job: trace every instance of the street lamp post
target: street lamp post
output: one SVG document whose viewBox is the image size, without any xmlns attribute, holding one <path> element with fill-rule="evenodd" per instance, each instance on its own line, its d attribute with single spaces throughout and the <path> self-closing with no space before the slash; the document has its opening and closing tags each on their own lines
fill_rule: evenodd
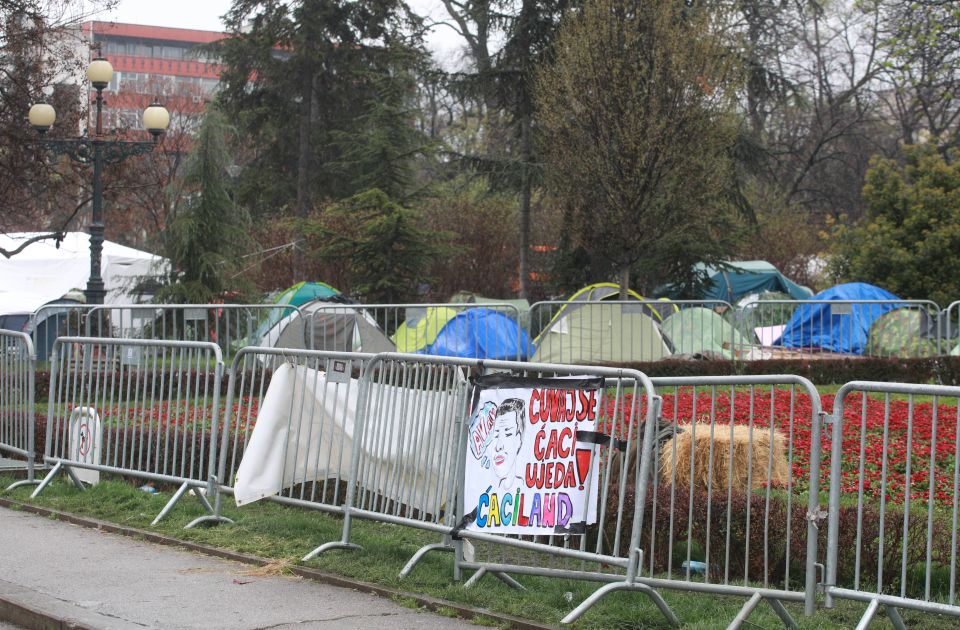
<svg viewBox="0 0 960 630">
<path fill-rule="evenodd" d="M 102 205 L 102 173 L 104 164 L 117 163 L 130 156 L 145 154 L 153 150 L 169 123 L 169 112 L 157 102 L 153 102 L 143 113 L 143 125 L 152 136 L 151 141 L 130 141 L 107 138 L 103 132 L 102 123 L 103 92 L 112 78 L 113 68 L 107 60 L 99 56 L 88 66 L 86 74 L 96 91 L 96 125 L 94 135 L 70 139 L 48 138 L 44 134 L 55 123 L 56 113 L 53 107 L 46 103 L 36 103 L 29 110 L 29 121 L 41 136 L 41 140 L 52 154 L 64 154 L 80 164 L 93 164 L 92 220 L 89 228 L 90 238 L 90 274 L 85 293 L 88 304 L 102 304 L 106 293 L 101 272 L 101 263 L 104 227 Z"/>
</svg>

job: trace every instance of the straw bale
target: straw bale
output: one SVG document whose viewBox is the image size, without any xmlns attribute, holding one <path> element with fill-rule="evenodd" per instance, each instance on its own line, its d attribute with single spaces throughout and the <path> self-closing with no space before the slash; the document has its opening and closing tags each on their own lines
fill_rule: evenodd
<svg viewBox="0 0 960 630">
<path fill-rule="evenodd" d="M 675 482 L 679 486 L 696 490 L 726 491 L 729 484 L 735 491 L 744 492 L 749 482 L 753 489 L 786 484 L 789 478 L 789 469 L 786 454 L 786 440 L 780 431 L 773 430 L 771 449 L 771 432 L 769 428 L 753 427 L 752 434 L 753 447 L 751 452 L 751 429 L 747 426 L 723 424 L 715 423 L 712 428 L 709 422 L 700 421 L 685 426 L 670 439 L 661 444 L 660 472 L 665 484 Z M 713 444 L 711 465 L 711 439 Z"/>
</svg>

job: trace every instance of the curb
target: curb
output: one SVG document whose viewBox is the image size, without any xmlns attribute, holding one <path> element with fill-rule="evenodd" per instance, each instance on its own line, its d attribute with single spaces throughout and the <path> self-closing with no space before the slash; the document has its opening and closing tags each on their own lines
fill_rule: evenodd
<svg viewBox="0 0 960 630">
<path fill-rule="evenodd" d="M 435 612 L 440 609 L 456 611 L 458 617 L 469 620 L 481 617 L 490 619 L 517 630 L 556 630 L 556 626 L 541 624 L 514 616 L 460 604 L 424 595 L 354 580 L 307 567 L 294 565 L 288 568 L 292 574 L 321 583 L 371 594 L 390 599 L 402 598 L 415 601 L 419 607 Z M 219 558 L 255 566 L 263 566 L 272 561 L 262 557 L 177 539 L 146 530 L 122 526 L 109 522 L 80 516 L 6 498 L 0 496 L 0 507 L 10 508 L 43 516 L 79 526 L 125 536 L 164 546 L 176 547 Z M 0 594 L 0 618 L 32 630 L 96 630 L 75 620 L 58 616 L 54 613 L 29 606 Z"/>
</svg>

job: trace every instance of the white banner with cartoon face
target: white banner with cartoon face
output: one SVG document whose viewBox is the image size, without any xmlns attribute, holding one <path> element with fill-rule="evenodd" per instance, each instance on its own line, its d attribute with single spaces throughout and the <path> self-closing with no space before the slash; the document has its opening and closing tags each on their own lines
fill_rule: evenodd
<svg viewBox="0 0 960 630">
<path fill-rule="evenodd" d="M 477 379 L 468 436 L 464 493 L 465 529 L 490 533 L 519 534 L 582 533 L 585 525 L 596 523 L 599 468 L 594 443 L 577 439 L 577 434 L 595 435 L 603 388 L 603 378 L 525 379 L 496 374 Z"/>
</svg>

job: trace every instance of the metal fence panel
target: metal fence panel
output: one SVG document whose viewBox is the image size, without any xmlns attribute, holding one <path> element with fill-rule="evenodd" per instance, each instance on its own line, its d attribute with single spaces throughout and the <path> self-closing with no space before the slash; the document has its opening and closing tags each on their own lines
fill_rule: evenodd
<svg viewBox="0 0 960 630">
<path fill-rule="evenodd" d="M 723 360 L 752 359 L 756 343 L 742 335 L 723 315 L 731 310 L 730 303 L 718 300 L 594 300 L 590 301 L 542 301 L 532 305 L 530 315 L 530 330 L 537 348 L 533 361 L 566 364 L 605 364 L 654 362 L 670 358 L 700 358 Z"/>
<path fill-rule="evenodd" d="M 307 306 L 301 327 L 294 326 L 281 344 L 286 347 L 304 347 L 321 351 L 367 352 L 374 353 L 392 351 L 485 359 L 524 360 L 532 353 L 518 308 L 509 303 L 465 304 L 438 303 L 426 304 L 366 304 L 362 305 L 319 303 Z M 296 334 L 302 329 L 302 341 Z"/>
<path fill-rule="evenodd" d="M 745 329 L 752 328 L 764 335 L 762 358 L 825 358 L 850 355 L 904 358 L 941 355 L 940 309 L 933 301 L 919 300 L 758 300 L 738 308 L 733 318 Z"/>
<path fill-rule="evenodd" d="M 220 394 L 223 364 L 219 348 L 211 343 L 75 337 L 61 337 L 54 343 L 45 442 L 44 461 L 54 467 L 32 495 L 37 496 L 59 471 L 64 470 L 80 488 L 84 470 L 128 475 L 151 481 L 182 484 L 178 492 L 157 518 L 164 516 L 187 490 L 206 486 L 209 492 L 216 492 L 214 480 Z"/>
<path fill-rule="evenodd" d="M 11 484 L 8 489 L 34 483 L 36 446 L 35 441 L 35 377 L 36 357 L 30 336 L 24 332 L 0 330 L 0 407 L 0 453 L 7 453 L 24 459 L 28 479 Z"/>
<path fill-rule="evenodd" d="M 68 303 L 62 304 L 50 304 L 42 306 L 34 311 L 31 315 L 27 332 L 31 335 L 34 348 L 38 361 L 45 362 L 49 361 L 53 352 L 55 342 L 59 337 L 70 336 L 78 336 L 84 334 L 84 322 L 87 314 L 95 305 Z"/>
<path fill-rule="evenodd" d="M 761 596 L 768 601 L 805 601 L 807 615 L 814 614 L 819 504 L 821 406 L 818 392 L 808 380 L 795 376 L 769 376 L 652 378 L 655 389 L 663 399 L 659 438 L 653 445 L 653 458 L 659 472 L 651 478 L 648 527 L 642 539 L 647 554 L 642 576 L 652 584 L 674 589 Z M 748 613 L 755 603 L 750 599 L 742 612 Z"/>
<path fill-rule="evenodd" d="M 85 336 L 180 341 L 206 342 L 216 344 L 225 357 L 231 357 L 243 347 L 263 345 L 277 327 L 283 327 L 287 321 L 300 313 L 299 307 L 287 304 L 147 304 L 101 305 L 90 308 L 83 328 Z"/>
<path fill-rule="evenodd" d="M 358 376 L 371 355 L 268 348 L 246 347 L 236 354 L 232 364 L 222 424 L 217 477 L 223 490 L 236 495 L 239 504 L 265 498 L 283 503 L 341 514 L 349 478 L 359 393 Z M 249 448 L 254 449 L 250 460 L 243 460 Z"/>
<path fill-rule="evenodd" d="M 834 597 L 870 602 L 861 624 L 863 628 L 882 605 L 895 625 L 900 607 L 960 617 L 957 595 L 958 522 L 960 499 L 960 387 L 869 382 L 850 382 L 838 391 L 833 403 L 830 473 L 829 524 L 825 590 L 827 606 L 832 606 Z"/>
</svg>

